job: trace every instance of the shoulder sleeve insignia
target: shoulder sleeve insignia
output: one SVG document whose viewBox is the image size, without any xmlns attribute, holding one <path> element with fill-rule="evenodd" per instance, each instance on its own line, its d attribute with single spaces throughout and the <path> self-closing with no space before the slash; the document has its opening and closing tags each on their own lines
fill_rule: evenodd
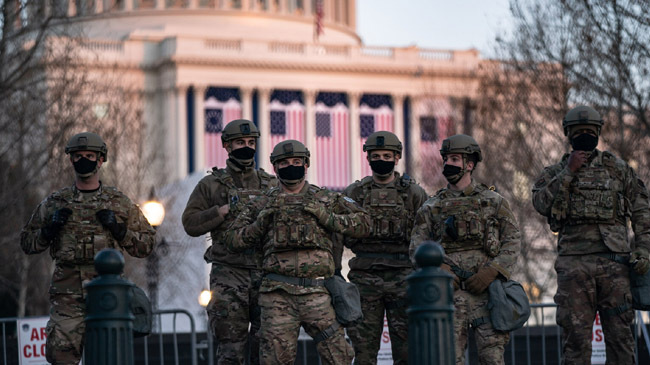
<svg viewBox="0 0 650 365">
<path fill-rule="evenodd" d="M 348 202 L 351 203 L 356 204 L 356 201 L 353 199 L 347 196 L 343 196 L 343 199 Z"/>
</svg>

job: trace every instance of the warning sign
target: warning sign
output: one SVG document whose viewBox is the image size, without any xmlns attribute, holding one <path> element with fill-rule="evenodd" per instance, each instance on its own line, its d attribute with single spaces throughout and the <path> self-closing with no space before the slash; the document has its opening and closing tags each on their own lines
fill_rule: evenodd
<svg viewBox="0 0 650 365">
<path fill-rule="evenodd" d="M 605 341 L 601 323 L 598 311 L 593 325 L 592 336 L 592 354 L 591 363 L 595 365 L 596 364 L 606 364 L 606 358 Z"/>
<path fill-rule="evenodd" d="M 377 365 L 389 365 L 393 364 L 391 344 L 386 316 L 384 316 L 384 324 L 382 334 L 380 340 L 380 348 L 378 354 L 377 361 Z"/>
<path fill-rule="evenodd" d="M 18 344 L 20 352 L 19 355 L 19 365 L 33 365 L 48 364 L 45 357 L 46 339 L 46 325 L 49 317 L 40 317 L 26 318 L 17 320 Z"/>
</svg>

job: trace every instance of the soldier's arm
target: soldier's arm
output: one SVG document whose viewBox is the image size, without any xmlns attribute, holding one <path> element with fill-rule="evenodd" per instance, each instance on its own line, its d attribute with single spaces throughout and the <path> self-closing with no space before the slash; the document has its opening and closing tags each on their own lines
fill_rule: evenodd
<svg viewBox="0 0 650 365">
<path fill-rule="evenodd" d="M 263 245 L 263 239 L 268 230 L 271 223 L 272 213 L 269 209 L 264 209 L 268 200 L 266 197 L 260 197 L 247 204 L 235 220 L 231 224 L 228 229 L 223 235 L 223 242 L 228 250 L 234 252 L 240 252 L 251 247 Z"/>
<path fill-rule="evenodd" d="M 337 233 L 334 238 L 335 248 L 338 243 L 340 246 L 341 256 L 343 252 L 343 247 L 352 248 L 355 244 L 359 242 L 359 239 L 353 237 L 347 236 Z M 355 188 L 356 184 L 350 184 L 342 193 L 342 194 L 354 200 L 358 203 L 360 202 L 359 194 L 355 194 Z"/>
<path fill-rule="evenodd" d="M 556 199 L 561 198 L 568 190 L 570 184 L 574 177 L 573 173 L 566 165 L 562 168 L 555 166 L 545 168 L 534 184 L 532 191 L 533 195 L 533 206 L 542 216 L 551 217 L 552 209 Z"/>
<path fill-rule="evenodd" d="M 626 197 L 629 202 L 629 207 L 631 215 L 631 222 L 635 237 L 635 243 L 636 247 L 643 247 L 650 252 L 650 208 L 648 191 L 644 183 L 638 176 L 633 169 L 628 167 L 625 190 Z"/>
<path fill-rule="evenodd" d="M 357 238 L 367 237 L 370 232 L 371 219 L 369 214 L 352 199 L 339 193 L 336 200 L 337 207 L 330 215 L 325 225 L 330 229 L 334 231 L 342 234 L 348 237 Z"/>
<path fill-rule="evenodd" d="M 514 268 L 521 250 L 521 237 L 517 222 L 507 202 L 504 198 L 497 214 L 499 225 L 500 249 L 496 257 L 490 262 L 490 266 L 497 270 L 504 278 L 509 279 Z"/>
<path fill-rule="evenodd" d="M 416 213 L 414 225 L 411 235 L 411 239 L 409 247 L 409 255 L 413 263 L 415 264 L 414 258 L 414 254 L 417 248 L 425 241 L 435 239 L 434 234 L 435 230 L 432 211 L 433 207 L 428 201 L 420 207 Z"/>
<path fill-rule="evenodd" d="M 133 204 L 130 200 L 125 199 L 123 204 L 128 204 L 129 206 L 127 222 L 127 229 L 125 238 L 118 244 L 123 248 L 132 256 L 140 258 L 148 256 L 152 252 L 155 242 L 155 236 L 156 232 L 152 226 L 150 225 L 137 205 Z"/>
<path fill-rule="evenodd" d="M 46 224 L 48 217 L 46 206 L 46 201 L 42 201 L 35 210 L 27 223 L 22 230 L 20 236 L 20 242 L 22 250 L 27 254 L 34 254 L 42 252 L 50 246 L 51 242 L 47 241 L 41 234 L 41 230 Z"/>
<path fill-rule="evenodd" d="M 411 191 L 412 207 L 415 209 L 416 213 L 418 209 L 427 201 L 428 197 L 428 196 L 426 192 L 420 185 L 414 184 L 412 185 L 411 186 Z"/>
<path fill-rule="evenodd" d="M 222 224 L 224 220 L 224 216 L 219 213 L 219 204 L 213 205 L 212 191 L 208 185 L 202 179 L 197 185 L 190 196 L 185 209 L 182 215 L 182 224 L 187 234 L 193 237 L 197 237 L 214 230 Z"/>
</svg>

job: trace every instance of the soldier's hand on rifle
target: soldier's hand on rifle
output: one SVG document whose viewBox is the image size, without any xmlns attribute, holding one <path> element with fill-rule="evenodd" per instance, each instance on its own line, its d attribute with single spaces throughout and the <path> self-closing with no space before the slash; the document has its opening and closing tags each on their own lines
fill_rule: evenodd
<svg viewBox="0 0 650 365">
<path fill-rule="evenodd" d="M 230 208 L 230 205 L 228 204 L 224 204 L 226 205 L 223 205 L 218 208 L 218 212 L 221 217 L 225 217 L 229 212 Z"/>
<path fill-rule="evenodd" d="M 649 254 L 647 250 L 638 246 L 630 255 L 630 263 L 632 266 L 632 268 L 637 274 L 642 275 L 646 274 L 650 268 Z"/>
<path fill-rule="evenodd" d="M 323 203 L 315 200 L 312 200 L 304 206 L 304 210 L 314 215 L 318 220 L 320 224 L 326 226 L 331 214 L 331 212 L 327 209 Z"/>
<path fill-rule="evenodd" d="M 262 210 L 261 210 L 258 215 L 256 220 L 256 224 L 258 224 L 262 227 L 266 227 L 268 226 L 272 223 L 273 215 L 275 211 L 275 209 L 271 208 L 266 208 Z"/>
<path fill-rule="evenodd" d="M 444 270 L 451 274 L 453 277 L 453 286 L 454 290 L 458 290 L 460 287 L 460 279 L 453 271 L 450 265 L 446 264 L 443 263 L 440 267 Z"/>
<path fill-rule="evenodd" d="M 468 291 L 473 294 L 479 294 L 485 291 L 489 286 L 496 278 L 499 274 L 497 270 L 491 267 L 482 267 L 478 272 L 470 277 L 465 281 L 465 285 Z"/>
<path fill-rule="evenodd" d="M 115 214 L 112 210 L 102 209 L 96 213 L 96 216 L 99 221 L 111 234 L 117 241 L 122 241 L 126 235 L 127 229 L 126 224 L 122 223 L 118 223 Z"/>
<path fill-rule="evenodd" d="M 42 237 L 49 241 L 57 237 L 59 233 L 63 227 L 67 222 L 69 218 L 73 212 L 68 208 L 62 208 L 55 211 L 50 221 L 46 226 L 41 228 L 41 233 Z"/>
<path fill-rule="evenodd" d="M 587 159 L 587 152 L 585 151 L 572 151 L 568 159 L 568 167 L 572 172 L 576 172 L 586 163 Z"/>
</svg>

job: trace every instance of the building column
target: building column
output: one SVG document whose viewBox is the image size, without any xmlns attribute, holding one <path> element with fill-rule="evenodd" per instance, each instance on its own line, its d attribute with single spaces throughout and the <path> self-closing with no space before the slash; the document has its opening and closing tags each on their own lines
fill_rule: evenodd
<svg viewBox="0 0 650 365">
<path fill-rule="evenodd" d="M 393 112 L 394 120 L 394 133 L 402 143 L 403 147 L 405 143 L 404 128 L 404 103 L 405 95 L 401 94 L 393 94 L 392 96 L 394 108 Z M 397 171 L 402 172 L 405 170 L 406 157 L 407 151 L 403 150 L 401 159 L 401 163 L 396 167 Z"/>
<path fill-rule="evenodd" d="M 349 131 L 350 163 L 350 171 L 351 181 L 359 180 L 362 178 L 359 154 L 362 150 L 360 142 L 360 121 L 359 106 L 361 94 L 360 92 L 348 92 L 349 110 Z"/>
<path fill-rule="evenodd" d="M 73 17 L 77 15 L 77 11 L 76 2 L 75 0 L 68 0 L 68 6 L 67 13 L 68 17 Z"/>
<path fill-rule="evenodd" d="M 316 146 L 316 132 L 315 109 L 315 103 L 317 92 L 314 90 L 303 90 L 305 101 L 306 138 L 305 143 L 311 154 L 311 161 L 315 161 L 317 157 Z M 320 185 L 318 181 L 317 168 L 309 168 L 307 177 L 308 181 L 313 184 Z"/>
<path fill-rule="evenodd" d="M 273 146 L 270 146 L 270 120 L 269 101 L 271 89 L 266 88 L 260 88 L 258 91 L 258 109 L 259 123 L 258 128 L 260 133 L 260 137 L 258 141 L 258 158 L 259 166 L 272 174 L 273 170 L 269 160 L 270 153 Z"/>
<path fill-rule="evenodd" d="M 189 0 L 189 3 L 188 8 L 191 9 L 196 9 L 198 8 L 198 4 L 199 0 Z"/>
<path fill-rule="evenodd" d="M 420 173 L 422 169 L 420 155 L 418 151 L 421 138 L 420 131 L 420 123 L 418 119 L 419 116 L 417 112 L 416 106 L 420 101 L 414 95 L 411 99 L 411 109 L 409 125 L 410 127 L 410 139 L 409 151 L 406 151 L 410 154 L 411 168 L 410 175 L 420 182 L 421 175 Z"/>
<path fill-rule="evenodd" d="M 198 86 L 194 85 L 194 126 L 193 130 L 194 134 L 194 144 L 193 148 L 194 156 L 194 163 L 195 171 L 205 170 L 205 146 L 204 142 L 205 138 L 205 115 L 204 104 L 206 87 L 202 85 Z"/>
<path fill-rule="evenodd" d="M 103 13 L 104 9 L 104 1 L 102 0 L 96 0 L 95 3 L 95 14 L 99 14 Z"/>
<path fill-rule="evenodd" d="M 123 11 L 132 11 L 133 9 L 133 0 L 124 0 L 123 4 Z"/>
<path fill-rule="evenodd" d="M 312 2 L 311 0 L 307 0 L 303 2 L 304 14 L 304 15 L 308 17 L 312 16 Z"/>
<path fill-rule="evenodd" d="M 278 12 L 281 14 L 286 14 L 288 10 L 288 0 L 280 0 L 279 3 L 279 7 Z"/>
<path fill-rule="evenodd" d="M 253 89 L 249 87 L 240 87 L 239 89 L 241 98 L 242 116 L 243 119 L 250 120 L 252 121 L 252 93 Z"/>
<path fill-rule="evenodd" d="M 165 9 L 166 7 L 165 0 L 157 0 L 155 8 L 159 10 Z"/>
<path fill-rule="evenodd" d="M 176 178 L 180 179 L 188 175 L 188 149 L 187 126 L 187 93 L 188 87 L 179 85 L 174 88 L 175 125 L 176 132 L 174 136 L 177 141 L 175 152 L 178 161 L 176 173 Z"/>
</svg>

